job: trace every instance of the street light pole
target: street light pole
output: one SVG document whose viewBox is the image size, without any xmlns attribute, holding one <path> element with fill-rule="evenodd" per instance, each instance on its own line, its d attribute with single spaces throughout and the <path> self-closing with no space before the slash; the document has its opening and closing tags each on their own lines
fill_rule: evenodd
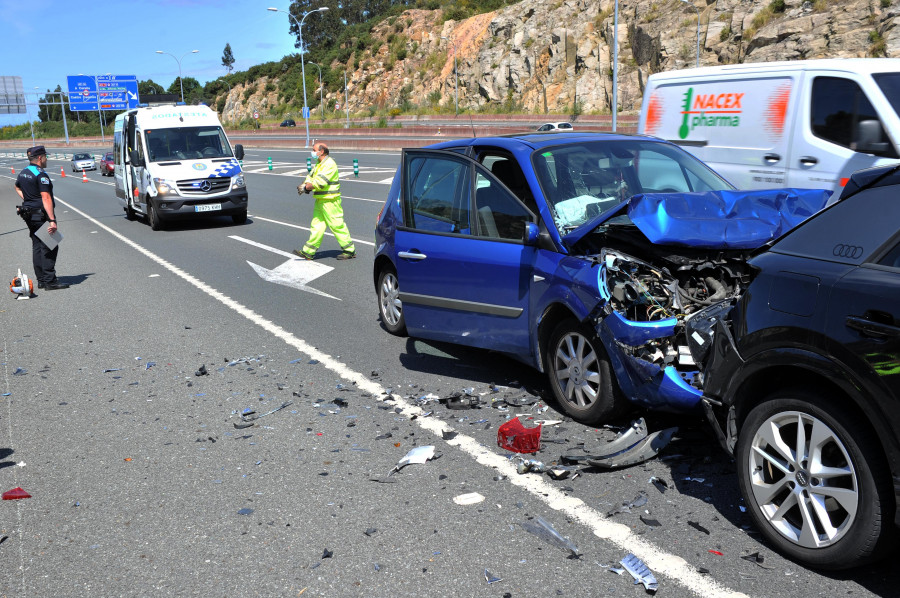
<svg viewBox="0 0 900 598">
<path fill-rule="evenodd" d="M 680 0 L 683 2 L 690 5 L 694 8 L 697 13 L 697 21 L 696 62 L 696 67 L 700 66 L 699 58 L 700 52 L 700 13 L 699 8 L 695 5 L 689 0 Z"/>
<path fill-rule="evenodd" d="M 302 26 L 305 19 L 308 15 L 313 13 L 326 11 L 330 8 L 323 6 L 311 11 L 305 12 L 298 23 L 292 13 L 279 9 L 270 6 L 267 10 L 274 12 L 282 12 L 288 15 L 298 27 L 298 33 L 300 45 L 301 65 L 301 74 L 303 82 L 303 93 L 304 97 L 303 114 L 306 125 L 306 147 L 309 147 L 310 136 L 309 135 L 309 124 L 305 78 L 304 53 L 304 49 L 302 35 Z"/>
<path fill-rule="evenodd" d="M 33 127 L 33 122 L 31 118 L 29 113 L 28 115 L 32 138 L 33 146 L 36 145 L 34 132 Z M 36 100 L 35 102 L 38 107 L 38 114 L 39 112 L 39 93 L 35 91 Z M 33 89 L 37 90 L 40 88 L 36 85 Z M 27 103 L 26 106 L 27 108 Z"/>
<path fill-rule="evenodd" d="M 615 0 L 614 17 L 613 56 L 613 70 L 612 123 L 612 132 L 617 132 L 617 114 L 618 108 L 617 99 L 618 77 L 618 0 Z"/>
<path fill-rule="evenodd" d="M 346 127 L 344 127 L 349 129 L 350 125 L 349 114 L 349 104 L 347 84 L 347 74 L 345 69 L 344 76 L 345 100 L 345 106 L 347 121 Z"/>
<path fill-rule="evenodd" d="M 457 56 L 457 46 L 455 42 L 447 37 L 443 36 L 440 38 L 446 40 L 453 46 L 454 62 L 455 86 L 455 112 L 458 117 L 459 112 L 458 105 L 458 79 Z"/>
<path fill-rule="evenodd" d="M 179 59 L 174 55 L 170 53 L 157 50 L 156 53 L 159 54 L 166 54 L 171 56 L 175 59 L 179 69 L 179 79 L 181 94 L 181 100 L 184 104 L 183 82 L 181 62 L 187 54 L 198 53 L 200 50 L 194 50 L 186 53 Z"/>
<path fill-rule="evenodd" d="M 316 63 L 311 61 L 311 64 L 315 65 L 318 69 L 319 73 L 320 99 L 320 107 L 321 119 L 324 123 L 324 107 L 323 92 L 322 73 L 320 65 Z"/>
</svg>

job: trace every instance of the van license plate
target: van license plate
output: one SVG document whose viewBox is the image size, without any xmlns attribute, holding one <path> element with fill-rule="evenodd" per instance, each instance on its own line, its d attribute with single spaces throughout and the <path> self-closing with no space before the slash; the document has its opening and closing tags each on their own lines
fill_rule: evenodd
<svg viewBox="0 0 900 598">
<path fill-rule="evenodd" d="M 201 205 L 195 205 L 195 211 L 197 212 L 216 211 L 221 210 L 221 204 L 203 204 Z"/>
</svg>

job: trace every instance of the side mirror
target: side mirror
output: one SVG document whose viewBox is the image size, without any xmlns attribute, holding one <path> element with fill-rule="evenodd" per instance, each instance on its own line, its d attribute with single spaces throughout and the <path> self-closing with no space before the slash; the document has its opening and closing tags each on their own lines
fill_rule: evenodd
<svg viewBox="0 0 900 598">
<path fill-rule="evenodd" d="M 884 132 L 881 123 L 877 120 L 863 120 L 858 123 L 856 137 L 855 150 L 862 153 L 881 154 L 889 150 L 889 143 L 882 141 L 884 138 Z"/>
<path fill-rule="evenodd" d="M 532 222 L 525 222 L 524 240 L 524 244 L 528 246 L 533 246 L 537 244 L 540 232 L 540 230 L 537 224 Z"/>
<path fill-rule="evenodd" d="M 134 167 L 143 167 L 144 165 L 139 153 L 137 150 L 131 150 L 129 155 L 131 164 Z"/>
<path fill-rule="evenodd" d="M 244 158 L 244 149 L 242 145 L 243 144 L 236 144 L 234 147 L 234 154 L 236 159 L 241 160 Z"/>
</svg>

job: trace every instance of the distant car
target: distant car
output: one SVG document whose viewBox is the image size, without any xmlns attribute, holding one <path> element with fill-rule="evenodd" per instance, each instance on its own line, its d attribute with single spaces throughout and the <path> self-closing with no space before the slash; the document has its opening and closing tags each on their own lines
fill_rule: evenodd
<svg viewBox="0 0 900 598">
<path fill-rule="evenodd" d="M 101 159 L 99 168 L 101 176 L 110 176 L 114 175 L 114 160 L 112 152 L 107 152 Z"/>
<path fill-rule="evenodd" d="M 550 123 L 546 123 L 540 126 L 536 130 L 539 132 L 543 132 L 561 130 L 570 131 L 574 129 L 573 125 L 568 122 L 552 122 Z"/>
<path fill-rule="evenodd" d="M 890 166 L 857 171 L 845 186 L 839 201 L 812 216 L 749 260 L 752 280 L 730 316 L 711 314 L 712 331 L 731 320 L 728 333 L 715 335 L 706 346 L 710 361 L 704 386 L 709 414 L 725 447 L 735 458 L 738 482 L 749 514 L 771 545 L 791 558 L 821 569 L 843 569 L 897 554 L 890 549 L 900 526 L 900 205 L 900 167 Z"/>
<path fill-rule="evenodd" d="M 73 155 L 71 162 L 71 167 L 73 172 L 79 172 L 83 170 L 96 170 L 97 168 L 94 159 L 89 154 L 83 153 L 78 153 Z"/>
<path fill-rule="evenodd" d="M 295 121 L 292 119 L 285 119 L 280 123 L 280 127 L 295 127 L 296 125 Z"/>
</svg>

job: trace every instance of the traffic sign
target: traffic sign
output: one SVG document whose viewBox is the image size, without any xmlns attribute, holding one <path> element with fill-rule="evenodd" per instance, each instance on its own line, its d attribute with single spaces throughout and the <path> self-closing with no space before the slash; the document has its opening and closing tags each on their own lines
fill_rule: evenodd
<svg viewBox="0 0 900 598">
<path fill-rule="evenodd" d="M 302 118 L 307 119 L 311 118 L 310 117 L 310 108 L 308 107 L 303 107 L 302 110 Z"/>
<path fill-rule="evenodd" d="M 81 75 L 67 76 L 67 84 L 70 108 L 73 111 L 98 111 L 97 84 L 93 76 Z"/>
<path fill-rule="evenodd" d="M 116 75 L 101 75 L 97 76 L 83 75 L 67 76 L 70 109 L 74 111 L 121 110 L 136 108 L 139 102 L 137 78 L 133 75 L 126 76 Z"/>
<path fill-rule="evenodd" d="M 259 114 L 258 111 L 254 111 L 253 113 L 253 117 L 254 119 L 258 119 L 259 118 Z"/>
</svg>

